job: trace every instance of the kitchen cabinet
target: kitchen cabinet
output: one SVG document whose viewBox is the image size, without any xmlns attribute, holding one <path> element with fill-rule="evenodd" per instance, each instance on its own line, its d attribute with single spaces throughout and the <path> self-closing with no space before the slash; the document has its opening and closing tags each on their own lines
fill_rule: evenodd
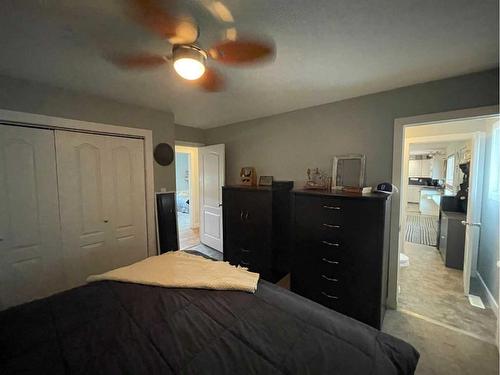
<svg viewBox="0 0 500 375">
<path fill-rule="evenodd" d="M 420 177 L 421 169 L 421 167 L 420 160 L 409 160 L 409 177 Z"/>
<path fill-rule="evenodd" d="M 421 176 L 419 177 L 428 177 L 428 178 L 432 177 L 432 172 L 431 174 L 432 166 L 432 159 L 424 159 L 420 161 L 421 163 Z"/>
<path fill-rule="evenodd" d="M 444 157 L 437 155 L 431 159 L 432 163 L 431 172 L 431 177 L 438 180 L 441 179 L 445 179 L 445 170 L 444 166 L 445 164 Z"/>
<path fill-rule="evenodd" d="M 423 186 L 415 185 L 408 185 L 407 198 L 407 202 L 410 203 L 420 203 L 420 194 L 422 187 Z"/>
<path fill-rule="evenodd" d="M 409 160 L 409 177 L 425 177 L 430 178 L 432 174 L 431 175 L 432 165 L 432 159 L 421 159 L 419 160 Z"/>
</svg>

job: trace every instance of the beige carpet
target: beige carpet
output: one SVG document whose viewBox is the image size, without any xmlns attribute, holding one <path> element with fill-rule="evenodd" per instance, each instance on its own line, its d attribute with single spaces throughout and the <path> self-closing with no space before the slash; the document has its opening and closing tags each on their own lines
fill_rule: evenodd
<svg viewBox="0 0 500 375">
<path fill-rule="evenodd" d="M 409 256 L 410 266 L 400 268 L 399 282 L 400 288 L 400 293 L 398 297 L 398 305 L 400 309 L 411 311 L 450 326 L 469 332 L 490 342 L 495 341 L 496 318 L 492 310 L 472 307 L 463 293 L 462 271 L 445 267 L 437 248 L 406 242 L 404 249 L 404 253 Z"/>
<path fill-rule="evenodd" d="M 455 331 L 399 311 L 387 310 L 382 330 L 406 341 L 414 346 L 419 352 L 421 356 L 416 371 L 416 375 L 498 375 L 498 352 L 496 346 Z"/>
</svg>

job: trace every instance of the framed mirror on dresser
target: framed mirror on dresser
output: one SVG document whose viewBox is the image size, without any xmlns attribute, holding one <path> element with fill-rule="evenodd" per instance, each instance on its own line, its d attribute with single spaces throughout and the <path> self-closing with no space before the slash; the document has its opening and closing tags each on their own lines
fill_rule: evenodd
<svg viewBox="0 0 500 375">
<path fill-rule="evenodd" d="M 339 190 L 343 187 L 364 187 L 365 179 L 366 156 L 361 154 L 351 154 L 347 155 L 335 156 L 333 160 L 332 173 L 332 190 Z"/>
</svg>

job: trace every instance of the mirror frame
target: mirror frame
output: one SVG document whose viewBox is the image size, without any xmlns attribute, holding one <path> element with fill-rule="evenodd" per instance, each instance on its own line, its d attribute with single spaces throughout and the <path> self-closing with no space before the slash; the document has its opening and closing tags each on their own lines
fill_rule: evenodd
<svg viewBox="0 0 500 375">
<path fill-rule="evenodd" d="M 344 188 L 343 186 L 337 185 L 337 165 L 340 160 L 352 159 L 356 159 L 360 160 L 360 164 L 359 187 L 364 187 L 365 181 L 366 156 L 362 154 L 349 154 L 347 155 L 342 155 L 334 156 L 333 162 L 332 173 L 332 190 L 336 190 Z"/>
</svg>

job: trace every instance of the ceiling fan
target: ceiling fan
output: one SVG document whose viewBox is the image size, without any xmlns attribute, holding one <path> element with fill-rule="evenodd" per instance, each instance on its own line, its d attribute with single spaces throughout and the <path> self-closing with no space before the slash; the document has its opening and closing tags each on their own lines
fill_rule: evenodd
<svg viewBox="0 0 500 375">
<path fill-rule="evenodd" d="M 209 92 L 220 91 L 224 90 L 224 81 L 221 75 L 213 68 L 207 66 L 207 60 L 213 60 L 223 64 L 240 66 L 272 60 L 276 52 L 274 43 L 268 40 L 248 38 L 233 38 L 220 41 L 208 49 L 201 48 L 197 42 L 200 33 L 199 28 L 192 19 L 185 19 L 174 16 L 171 10 L 176 7 L 173 0 L 168 1 L 164 7 L 158 0 L 129 0 L 129 14 L 132 19 L 144 26 L 154 33 L 167 40 L 173 45 L 171 55 L 162 55 L 145 53 L 115 56 L 111 60 L 115 65 L 128 69 L 139 69 L 152 68 L 173 62 L 174 69 L 179 76 L 193 83 L 201 89 Z M 234 35 L 236 29 L 232 28 Z"/>
</svg>

